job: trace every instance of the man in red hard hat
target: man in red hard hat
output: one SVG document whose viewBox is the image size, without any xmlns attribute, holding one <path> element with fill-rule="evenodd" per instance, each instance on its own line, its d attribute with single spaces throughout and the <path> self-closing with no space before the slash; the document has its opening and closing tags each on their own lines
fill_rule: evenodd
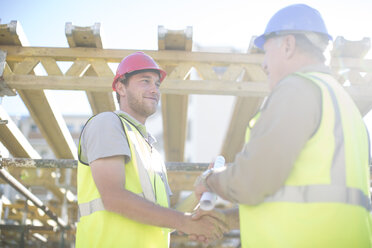
<svg viewBox="0 0 372 248">
<path fill-rule="evenodd" d="M 218 171 L 209 170 L 203 174 L 195 190 L 198 197 L 205 191 L 215 192 L 223 198 L 239 204 L 239 216 L 242 247 L 270 247 L 329 248 L 372 247 L 372 223 L 369 175 L 370 151 L 367 131 L 360 113 L 355 104 L 339 82 L 333 77 L 330 69 L 325 66 L 323 53 L 331 37 L 319 12 L 305 4 L 294 4 L 279 10 L 270 20 L 264 33 L 255 39 L 255 45 L 264 51 L 263 68 L 267 74 L 271 92 L 260 111 L 253 119 L 247 129 L 246 143 L 241 152 L 236 155 L 234 164 Z"/>
<path fill-rule="evenodd" d="M 151 57 L 141 52 L 136 52 L 123 59 L 119 65 L 112 85 L 113 89 L 117 94 L 120 110 L 115 112 L 105 112 L 92 117 L 85 126 L 81 134 L 79 145 L 78 184 L 78 200 L 80 219 L 77 226 L 76 247 L 120 247 L 167 248 L 169 244 L 169 235 L 170 229 L 175 229 L 204 241 L 221 237 L 224 230 L 224 223 L 210 216 L 197 220 L 192 220 L 190 215 L 169 208 L 169 197 L 171 193 L 167 180 L 166 168 L 159 154 L 153 146 L 155 139 L 147 132 L 145 124 L 148 117 L 155 113 L 160 96 L 159 88 L 166 75 Z M 197 203 L 195 197 L 191 205 L 182 207 L 192 209 Z"/>
</svg>

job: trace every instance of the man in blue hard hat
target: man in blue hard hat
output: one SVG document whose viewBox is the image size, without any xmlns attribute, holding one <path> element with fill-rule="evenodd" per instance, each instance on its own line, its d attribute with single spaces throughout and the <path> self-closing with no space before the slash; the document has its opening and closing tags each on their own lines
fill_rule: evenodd
<svg viewBox="0 0 372 248">
<path fill-rule="evenodd" d="M 271 92 L 268 98 L 247 131 L 246 143 L 242 151 L 236 155 L 233 165 L 220 170 L 204 173 L 195 189 L 197 196 L 206 191 L 215 192 L 223 198 L 239 204 L 239 212 L 242 247 L 338 247 L 372 247 L 372 231 L 371 202 L 369 188 L 369 166 L 370 160 L 368 134 L 359 111 L 350 97 L 332 75 L 330 69 L 325 66 L 323 53 L 331 37 L 319 12 L 305 4 L 294 4 L 279 10 L 270 20 L 264 33 L 255 39 L 255 45 L 264 51 L 263 67 L 268 76 Z"/>
</svg>

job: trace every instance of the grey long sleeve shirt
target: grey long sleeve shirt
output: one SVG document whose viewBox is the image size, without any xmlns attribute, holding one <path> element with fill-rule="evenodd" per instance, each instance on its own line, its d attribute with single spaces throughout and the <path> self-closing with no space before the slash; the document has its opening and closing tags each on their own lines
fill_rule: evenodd
<svg viewBox="0 0 372 248">
<path fill-rule="evenodd" d="M 322 108 L 321 91 L 315 84 L 306 79 L 296 75 L 289 75 L 278 83 L 273 89 L 266 102 L 261 110 L 261 115 L 251 132 L 251 139 L 236 156 L 233 165 L 217 171 L 207 178 L 207 183 L 210 189 L 225 199 L 234 202 L 243 204 L 254 205 L 261 203 L 265 197 L 273 194 L 283 186 L 290 173 L 297 158 L 306 143 L 317 130 L 321 119 Z M 303 68 L 300 72 L 308 72 L 313 71 L 330 73 L 329 69 L 323 65 L 314 66 Z"/>
</svg>

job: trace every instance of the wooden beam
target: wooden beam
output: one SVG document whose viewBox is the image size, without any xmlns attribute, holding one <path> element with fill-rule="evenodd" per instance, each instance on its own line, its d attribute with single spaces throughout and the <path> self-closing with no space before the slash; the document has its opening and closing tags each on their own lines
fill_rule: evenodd
<svg viewBox="0 0 372 248">
<path fill-rule="evenodd" d="M 262 102 L 262 97 L 238 97 L 236 100 L 231 120 L 230 121 L 229 127 L 226 133 L 225 139 L 222 144 L 221 153 L 225 158 L 226 162 L 233 162 L 236 154 L 241 150 L 244 143 L 245 132 L 248 123 L 252 117 L 256 112 L 258 108 Z"/>
<path fill-rule="evenodd" d="M 113 111 L 115 110 L 115 106 L 111 86 L 109 92 L 99 92 L 89 91 L 89 87 L 86 93 L 92 109 L 93 114 L 96 114 L 107 111 Z M 91 68 L 87 71 L 86 75 L 92 75 L 96 74 L 99 77 L 110 77 L 112 82 L 114 76 L 111 70 L 106 62 L 102 60 L 96 60 L 91 62 Z"/>
<path fill-rule="evenodd" d="M 192 26 L 189 26 L 182 30 L 171 30 L 167 29 L 163 26 L 158 26 L 158 49 L 161 50 L 174 50 L 191 51 L 192 49 L 192 35 L 193 33 Z"/>
<path fill-rule="evenodd" d="M 64 48 L 42 47 L 25 47 L 0 45 L 0 49 L 7 51 L 7 61 L 21 61 L 27 57 L 51 57 L 58 61 L 74 61 L 78 58 L 85 60 L 103 59 L 108 62 L 120 62 L 125 57 L 139 50 L 113 49 L 85 48 Z M 263 60 L 263 54 L 250 54 L 228 53 L 218 53 L 196 52 L 173 50 L 163 50 L 159 51 L 153 50 L 142 50 L 147 54 L 154 58 L 158 62 L 162 63 L 165 62 L 169 64 L 177 65 L 184 62 L 209 62 L 217 65 L 224 64 L 238 63 L 241 64 L 248 63 L 261 64 Z M 372 64 L 372 60 L 362 62 L 368 64 Z"/>
<path fill-rule="evenodd" d="M 263 82 L 241 82 L 217 80 L 191 80 L 169 79 L 165 79 L 160 88 L 162 94 L 176 94 L 180 95 L 197 94 L 205 94 L 247 96 L 265 96 L 269 92 L 268 85 Z M 67 90 L 77 90 L 104 91 L 111 92 L 112 77 L 88 77 L 54 76 L 42 77 L 44 76 L 24 75 L 9 75 L 4 76 L 4 80 L 10 88 L 21 90 L 42 89 Z"/>
<path fill-rule="evenodd" d="M 102 43 L 100 35 L 100 23 L 95 23 L 93 26 L 83 27 L 72 25 L 72 22 L 67 22 L 65 25 L 65 34 L 68 41 L 69 46 L 72 47 L 87 47 L 102 48 Z"/>
<path fill-rule="evenodd" d="M 0 97 L 7 96 L 14 96 L 16 95 L 15 91 L 11 90 L 4 82 L 3 75 L 9 74 L 9 70 L 10 70 L 9 66 L 6 62 L 6 52 L 1 50 L 0 51 Z"/>
<path fill-rule="evenodd" d="M 46 97 L 43 90 L 19 90 L 18 93 L 27 107 L 33 119 L 38 126 L 45 139 L 54 152 L 57 158 L 76 158 L 76 147 L 64 121 L 61 115 L 55 111 L 52 110 Z M 51 75 L 62 75 L 62 74 L 54 58 L 43 58 L 26 58 L 21 62 L 16 64 L 13 62 L 7 63 L 13 66 L 13 72 L 16 74 L 34 74 L 33 70 L 40 60 L 46 71 Z M 12 23 L 11 28 L 5 29 L 3 25 L 0 29 L 2 33 L 0 37 L 0 45 L 14 45 L 17 47 L 24 44 L 29 45 L 23 33 L 21 26 L 17 23 Z M 6 40 L 7 35 L 13 39 L 10 41 Z"/>
<path fill-rule="evenodd" d="M 100 35 L 100 23 L 96 23 L 90 27 L 81 27 L 73 25 L 71 22 L 67 22 L 65 26 L 65 33 L 70 47 L 85 47 L 98 48 L 102 49 L 102 43 Z M 87 97 L 94 115 L 102 112 L 115 110 L 115 106 L 112 93 L 110 92 L 97 92 L 89 91 L 89 87 L 86 90 Z M 91 65 L 87 71 L 85 72 L 85 76 L 107 76 L 113 78 L 113 74 L 111 70 L 103 59 L 99 59 L 97 60 L 91 61 Z M 79 76 L 82 73 L 81 68 L 87 66 L 81 62 L 83 61 L 78 61 L 74 63 L 75 75 L 73 74 L 74 70 L 69 70 L 69 75 Z"/>
<path fill-rule="evenodd" d="M 176 94 L 178 95 L 165 94 L 161 87 L 162 92 L 161 101 L 162 110 L 163 130 L 165 157 L 165 161 L 173 161 L 180 162 L 184 160 L 185 140 L 186 139 L 187 123 L 188 95 Z M 162 26 L 159 26 L 158 31 L 158 46 L 159 50 L 174 50 L 191 51 L 192 47 L 192 28 L 189 27 L 184 30 L 172 30 L 166 29 Z M 191 67 L 177 67 L 173 65 L 168 65 L 163 68 L 168 72 L 168 79 L 178 79 L 180 78 L 184 79 Z"/>
<path fill-rule="evenodd" d="M 12 156 L 17 157 L 28 158 L 39 159 L 41 158 L 37 151 L 33 148 L 26 138 L 13 121 L 2 106 L 0 106 L 0 120 L 7 121 L 7 124 L 0 124 L 0 140 L 2 143 L 8 150 Z"/>
<path fill-rule="evenodd" d="M 372 84 L 368 84 L 366 85 L 354 85 L 347 87 L 345 87 L 346 91 L 349 93 L 356 104 L 362 115 L 363 116 L 364 116 L 369 113 L 369 112 L 372 108 L 372 94 L 371 96 L 372 90 Z"/>
<path fill-rule="evenodd" d="M 164 149 L 165 153 L 165 160 L 168 161 L 181 162 L 184 158 L 185 140 L 187 129 L 187 119 L 188 97 L 187 95 L 179 95 L 163 94 L 161 98 L 162 113 L 163 125 Z"/>
<path fill-rule="evenodd" d="M 57 158 L 77 158 L 77 151 L 76 146 L 74 142 L 63 118 L 59 113 L 52 109 L 46 97 L 44 92 L 41 90 L 18 90 L 18 92 L 29 111 L 33 119 L 34 120 L 43 136 L 53 151 Z"/>
<path fill-rule="evenodd" d="M 77 154 L 76 146 L 69 132 L 61 114 L 52 109 L 43 90 L 39 90 L 18 90 L 18 92 L 29 111 L 33 119 L 39 128 L 43 136 L 53 151 L 57 158 L 76 158 Z M 38 61 L 30 58 L 17 65 L 14 71 L 15 74 L 26 74 L 31 73 Z M 61 72 L 57 70 L 49 70 L 50 75 L 57 74 L 61 74 Z M 52 68 L 56 69 L 55 66 L 49 66 L 44 69 Z"/>
<path fill-rule="evenodd" d="M 226 135 L 222 146 L 221 153 L 225 158 L 227 162 L 232 162 L 234 159 L 236 154 L 241 150 L 244 143 L 245 131 L 248 124 L 250 120 L 257 111 L 263 100 L 263 96 L 258 97 L 237 97 L 234 109 Z M 257 65 L 246 65 L 245 68 L 245 80 L 260 81 L 266 81 L 266 76 L 261 67 Z M 236 78 L 238 74 L 235 67 L 235 73 L 230 74 Z M 267 87 L 267 93 L 269 92 L 267 84 L 265 82 L 265 87 Z"/>
<path fill-rule="evenodd" d="M 138 50 L 114 49 L 82 48 L 64 48 L 42 47 L 29 47 L 11 46 L 0 44 L 0 49 L 7 51 L 7 61 L 21 61 L 27 57 L 52 57 L 58 61 L 73 61 L 77 58 L 85 60 L 103 59 L 108 62 L 120 62 L 122 58 L 135 52 Z M 165 62 L 174 64 L 175 65 L 185 62 L 206 62 L 216 64 L 230 64 L 234 63 L 245 64 L 261 64 L 263 60 L 263 54 L 224 53 L 193 52 L 173 50 L 164 50 L 160 51 L 152 50 L 143 50 L 157 61 L 161 63 Z M 365 59 L 342 57 L 338 57 L 331 60 L 330 66 L 333 68 L 345 69 L 343 68 L 354 68 L 359 69 L 364 72 L 372 72 L 372 59 Z"/>
<path fill-rule="evenodd" d="M 3 45 L 20 46 L 24 45 L 28 45 L 28 42 L 25 36 L 21 26 L 19 22 L 15 21 L 12 21 L 8 24 L 0 24 L 0 44 Z"/>
</svg>

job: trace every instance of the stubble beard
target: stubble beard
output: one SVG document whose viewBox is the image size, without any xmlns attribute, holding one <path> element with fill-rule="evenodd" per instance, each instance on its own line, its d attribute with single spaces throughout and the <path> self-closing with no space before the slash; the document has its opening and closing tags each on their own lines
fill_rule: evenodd
<svg viewBox="0 0 372 248">
<path fill-rule="evenodd" d="M 136 114 L 146 118 L 150 116 L 156 112 L 157 103 L 154 105 L 150 106 L 146 101 L 148 99 L 141 99 L 143 100 L 142 102 L 140 101 L 136 98 L 128 95 L 128 104 L 129 106 Z"/>
</svg>

